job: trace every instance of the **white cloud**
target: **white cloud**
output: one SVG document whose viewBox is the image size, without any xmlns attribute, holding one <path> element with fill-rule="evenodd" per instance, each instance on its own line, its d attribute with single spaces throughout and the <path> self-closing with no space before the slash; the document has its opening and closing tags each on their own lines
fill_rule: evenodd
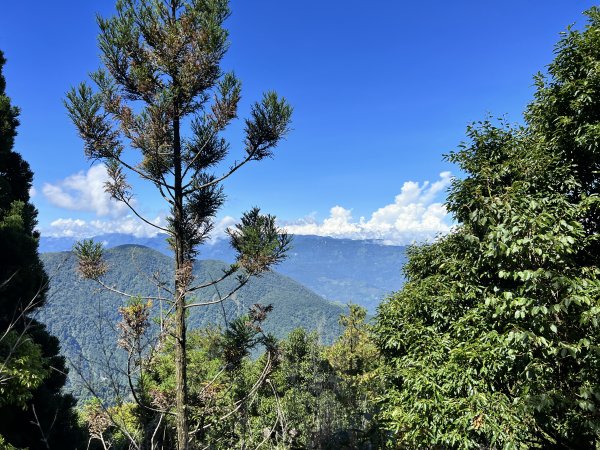
<svg viewBox="0 0 600 450">
<path fill-rule="evenodd" d="M 93 212 L 99 216 L 105 216 L 120 217 L 127 213 L 128 209 L 126 205 L 111 198 L 105 191 L 105 184 L 108 180 L 106 168 L 102 165 L 94 165 L 86 172 L 79 172 L 69 176 L 63 180 L 55 184 L 45 183 L 41 190 L 51 204 L 69 210 Z"/>
<path fill-rule="evenodd" d="M 60 218 L 51 222 L 49 226 L 42 231 L 45 236 L 87 238 L 103 234 L 116 233 L 129 234 L 138 237 L 153 237 L 162 231 L 145 223 L 133 215 L 128 215 L 123 217 L 110 220 L 90 220 L 88 221 L 76 218 Z M 215 226 L 211 234 L 209 243 L 213 243 L 219 240 L 227 237 L 226 232 L 227 228 L 234 225 L 236 222 L 234 218 L 230 216 L 226 216 L 215 223 Z M 163 216 L 158 216 L 151 222 L 164 228 L 167 222 Z"/>
<path fill-rule="evenodd" d="M 129 234 L 138 237 L 155 237 L 160 231 L 160 230 L 143 222 L 133 215 L 128 215 L 123 217 L 110 220 L 96 220 L 86 221 L 81 219 L 65 218 L 60 218 L 50 223 L 50 227 L 43 232 L 43 235 L 57 237 L 74 237 L 78 238 L 91 237 L 107 233 L 118 233 Z M 166 221 L 159 216 L 150 222 L 164 227 Z"/>
<path fill-rule="evenodd" d="M 449 186 L 452 178 L 450 172 L 441 172 L 439 181 L 419 183 L 410 181 L 404 183 L 399 194 L 395 197 L 394 202 L 374 211 L 368 221 L 363 216 L 357 221 L 352 219 L 352 211 L 339 205 L 331 208 L 329 217 L 319 224 L 312 216 L 284 226 L 292 234 L 329 236 L 334 237 L 357 239 L 382 239 L 385 243 L 401 245 L 417 241 L 430 240 L 441 233 L 447 233 L 451 228 L 447 211 L 442 203 L 435 202 L 437 195 Z"/>
<path fill-rule="evenodd" d="M 374 211 L 369 218 L 361 217 L 356 220 L 352 215 L 352 210 L 338 205 L 331 208 L 329 217 L 320 222 L 316 220 L 316 213 L 312 213 L 303 219 L 282 224 L 290 234 L 329 236 L 341 238 L 360 239 L 376 239 L 388 244 L 402 245 L 410 243 L 430 240 L 441 234 L 449 232 L 452 226 L 450 218 L 440 198 L 442 193 L 450 184 L 452 177 L 450 172 L 441 172 L 438 181 L 420 183 L 412 181 L 405 182 L 393 202 Z M 76 218 L 62 218 L 54 221 L 44 231 L 44 235 L 53 236 L 91 237 L 106 233 L 120 233 L 129 234 L 139 237 L 153 237 L 160 231 L 125 212 L 126 206 L 113 201 L 105 194 L 103 185 L 106 180 L 106 172 L 103 166 L 94 166 L 86 173 L 78 173 L 67 178 L 57 185 L 45 184 L 43 190 L 44 195 L 55 205 L 70 209 L 95 212 L 100 216 L 112 216 L 104 220 L 84 220 Z M 236 221 L 232 216 L 225 216 L 215 223 L 210 242 L 215 242 L 225 237 L 227 228 L 235 225 Z M 164 216 L 158 216 L 151 222 L 164 227 L 165 221 Z"/>
<path fill-rule="evenodd" d="M 236 220 L 230 216 L 225 216 L 216 222 L 210 237 L 209 243 L 214 243 L 218 241 L 227 237 L 226 232 L 228 228 L 233 226 L 236 224 Z"/>
<path fill-rule="evenodd" d="M 29 188 L 29 194 L 30 198 L 34 198 L 37 194 L 37 191 L 34 186 L 31 186 L 30 190 Z"/>
</svg>

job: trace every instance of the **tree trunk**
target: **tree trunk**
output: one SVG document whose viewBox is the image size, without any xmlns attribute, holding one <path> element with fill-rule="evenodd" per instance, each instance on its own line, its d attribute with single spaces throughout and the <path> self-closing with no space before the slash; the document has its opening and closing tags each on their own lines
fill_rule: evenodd
<svg viewBox="0 0 600 450">
<path fill-rule="evenodd" d="M 178 450 L 189 450 L 189 429 L 187 409 L 188 405 L 187 372 L 186 343 L 185 298 L 186 285 L 184 279 L 181 275 L 185 268 L 185 257 L 182 227 L 183 213 L 182 167 L 181 156 L 180 127 L 179 118 L 176 112 L 173 123 L 174 143 L 174 195 L 175 199 L 174 216 L 175 271 L 175 301 L 176 313 L 175 336 L 175 367 L 176 389 L 176 422 Z"/>
<path fill-rule="evenodd" d="M 184 301 L 185 297 L 178 294 L 176 309 L 176 348 L 175 365 L 176 387 L 176 422 L 177 432 L 178 450 L 188 450 L 188 433 L 187 400 L 187 370 L 186 351 L 185 347 L 186 341 L 186 330 Z"/>
</svg>

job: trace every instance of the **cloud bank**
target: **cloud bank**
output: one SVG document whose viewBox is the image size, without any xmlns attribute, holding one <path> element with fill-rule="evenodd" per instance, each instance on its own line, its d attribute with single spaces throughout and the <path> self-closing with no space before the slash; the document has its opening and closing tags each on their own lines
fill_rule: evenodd
<svg viewBox="0 0 600 450">
<path fill-rule="evenodd" d="M 50 223 L 50 228 L 43 230 L 43 234 L 47 236 L 58 237 L 68 237 L 83 238 L 96 236 L 101 234 L 114 233 L 130 234 L 136 237 L 155 237 L 160 231 L 160 230 L 143 222 L 136 217 L 131 215 L 127 215 L 113 220 L 90 220 L 88 221 L 77 218 L 60 218 Z M 150 221 L 159 226 L 164 226 L 165 222 L 163 218 L 159 216 Z"/>
<path fill-rule="evenodd" d="M 441 194 L 450 184 L 452 177 L 450 172 L 441 172 L 437 181 L 420 183 L 412 181 L 405 182 L 393 202 L 374 211 L 369 218 L 361 217 L 357 220 L 353 218 L 351 209 L 338 205 L 331 207 L 329 217 L 321 221 L 317 221 L 314 215 L 294 221 L 280 223 L 290 234 L 327 236 L 340 238 L 361 239 L 375 239 L 387 244 L 400 245 L 431 240 L 441 234 L 449 232 L 451 228 L 450 218 L 444 206 L 440 201 Z M 43 232 L 48 236 L 88 237 L 109 233 L 120 233 L 133 235 L 137 237 L 154 237 L 161 231 L 142 221 L 130 213 L 127 206 L 110 198 L 104 191 L 104 185 L 108 178 L 105 167 L 100 165 L 91 167 L 88 171 L 74 174 L 55 184 L 46 183 L 41 190 L 51 204 L 67 210 L 93 213 L 99 218 L 92 220 L 84 220 L 80 218 L 61 218 L 53 221 Z M 216 222 L 212 235 L 213 241 L 223 238 L 227 228 L 235 224 L 234 217 L 226 216 Z M 150 220 L 153 224 L 164 227 L 166 223 L 165 216 L 158 216 Z"/>
<path fill-rule="evenodd" d="M 351 210 L 338 205 L 331 208 L 329 217 L 319 223 L 312 216 L 292 223 L 283 224 L 290 234 L 329 236 L 333 237 L 356 239 L 373 239 L 382 240 L 385 244 L 404 245 L 410 243 L 430 240 L 441 234 L 447 233 L 451 227 L 447 211 L 443 204 L 435 201 L 439 193 L 446 189 L 450 184 L 452 177 L 450 172 L 441 172 L 439 180 L 432 183 L 426 181 L 421 184 L 411 181 L 405 182 L 393 202 L 374 211 L 368 220 L 364 217 L 360 217 L 358 221 L 353 219 Z"/>
</svg>

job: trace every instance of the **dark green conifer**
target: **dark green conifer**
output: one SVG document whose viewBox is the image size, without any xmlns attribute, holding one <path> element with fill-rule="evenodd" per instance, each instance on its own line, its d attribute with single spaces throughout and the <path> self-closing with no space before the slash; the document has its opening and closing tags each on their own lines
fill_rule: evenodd
<svg viewBox="0 0 600 450">
<path fill-rule="evenodd" d="M 0 329 L 0 435 L 3 439 L 2 445 L 12 444 L 18 448 L 41 449 L 54 448 L 71 449 L 80 444 L 81 435 L 77 427 L 73 408 L 75 401 L 72 396 L 62 394 L 61 390 L 65 383 L 67 371 L 64 358 L 59 355 L 58 340 L 47 332 L 45 326 L 31 318 L 32 313 L 45 303 L 48 279 L 38 255 L 38 234 L 35 230 L 37 211 L 29 201 L 29 196 L 33 175 L 27 162 L 13 149 L 18 121 L 19 109 L 13 106 L 5 93 L 6 84 L 2 71 L 5 60 L 0 50 Z"/>
</svg>

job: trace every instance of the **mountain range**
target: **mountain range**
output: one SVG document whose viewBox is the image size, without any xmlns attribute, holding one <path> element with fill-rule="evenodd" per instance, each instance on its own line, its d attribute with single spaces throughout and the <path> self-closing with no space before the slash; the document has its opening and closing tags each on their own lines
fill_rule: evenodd
<svg viewBox="0 0 600 450">
<path fill-rule="evenodd" d="M 326 299 L 345 304 L 350 302 L 365 306 L 370 313 L 374 313 L 379 302 L 388 294 L 399 289 L 403 283 L 401 270 L 406 260 L 405 247 L 401 246 L 383 245 L 380 241 L 340 239 L 327 237 L 296 235 L 293 240 L 291 249 L 286 260 L 276 267 L 276 271 L 295 280 Z M 125 234 L 114 233 L 96 236 L 93 240 L 103 243 L 107 249 L 126 244 L 142 245 L 157 250 L 167 256 L 172 255 L 164 235 L 147 238 L 138 238 Z M 200 259 L 218 260 L 230 263 L 234 261 L 234 253 L 227 240 L 221 239 L 200 248 Z M 77 239 L 69 237 L 42 237 L 40 243 L 40 252 L 69 251 Z"/>
</svg>

